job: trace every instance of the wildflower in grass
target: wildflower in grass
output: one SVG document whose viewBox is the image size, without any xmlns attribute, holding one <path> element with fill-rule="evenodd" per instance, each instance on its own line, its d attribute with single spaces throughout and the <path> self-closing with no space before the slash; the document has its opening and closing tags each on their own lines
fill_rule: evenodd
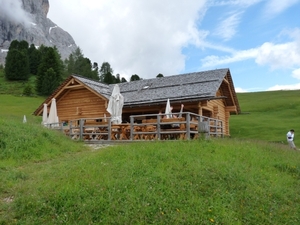
<svg viewBox="0 0 300 225">
<path fill-rule="evenodd" d="M 213 218 L 210 218 L 210 220 L 213 224 L 215 222 Z"/>
</svg>

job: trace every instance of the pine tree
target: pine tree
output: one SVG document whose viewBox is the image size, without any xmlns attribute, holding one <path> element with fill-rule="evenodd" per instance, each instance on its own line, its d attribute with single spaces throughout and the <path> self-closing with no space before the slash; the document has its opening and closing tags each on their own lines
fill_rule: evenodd
<svg viewBox="0 0 300 225">
<path fill-rule="evenodd" d="M 103 83 L 109 84 L 113 84 L 116 83 L 116 79 L 114 75 L 113 75 L 109 72 L 104 75 Z"/>
<path fill-rule="evenodd" d="M 71 55 L 70 53 L 68 60 L 65 61 L 65 63 L 67 70 L 67 74 L 71 75 L 72 74 L 76 74 L 89 78 L 96 80 L 99 80 L 98 68 L 97 63 L 93 65 L 92 64 L 89 58 L 84 57 L 84 56 L 80 48 L 78 47 Z"/>
<path fill-rule="evenodd" d="M 113 70 L 108 62 L 103 62 L 101 67 L 100 70 L 100 82 L 105 82 L 103 83 L 111 84 L 106 82 L 112 82 L 113 79 L 112 78 Z"/>
<path fill-rule="evenodd" d="M 34 75 L 37 75 L 39 65 L 41 61 L 42 56 L 40 51 L 37 49 L 36 48 L 34 44 L 31 44 L 28 50 L 29 59 L 29 63 L 30 73 Z"/>
<path fill-rule="evenodd" d="M 121 79 L 121 83 L 127 82 L 127 81 L 123 76 Z"/>
<path fill-rule="evenodd" d="M 51 47 L 44 47 L 43 52 L 44 50 L 44 53 L 42 57 L 42 60 L 38 70 L 36 84 L 36 90 L 38 94 L 43 95 L 50 95 L 59 85 L 62 81 L 62 79 L 61 60 L 57 57 L 59 57 L 59 54 L 57 54 L 55 49 Z"/>
<path fill-rule="evenodd" d="M 16 40 L 12 41 L 7 54 L 5 68 L 5 73 L 6 79 L 11 80 L 28 80 L 30 74 L 29 71 L 29 66 L 28 47 L 28 43 L 25 41 L 17 42 L 19 41 Z"/>
<path fill-rule="evenodd" d="M 135 74 L 131 76 L 130 81 L 142 80 L 141 79 L 137 74 L 136 74 Z"/>
<path fill-rule="evenodd" d="M 116 74 L 115 78 L 116 76 L 115 83 L 120 83 L 121 82 L 120 75 L 121 74 Z"/>
</svg>

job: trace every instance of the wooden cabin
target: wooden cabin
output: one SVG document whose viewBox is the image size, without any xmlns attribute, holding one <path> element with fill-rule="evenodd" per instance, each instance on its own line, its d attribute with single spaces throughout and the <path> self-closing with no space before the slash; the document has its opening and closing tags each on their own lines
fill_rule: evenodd
<svg viewBox="0 0 300 225">
<path fill-rule="evenodd" d="M 167 100 L 168 98 L 173 108 L 173 112 L 179 112 L 182 103 L 184 106 L 184 112 L 190 112 L 217 119 L 222 120 L 224 125 L 223 129 L 226 136 L 230 135 L 229 124 L 230 113 L 238 114 L 241 112 L 229 68 L 206 71 L 190 73 L 135 81 L 122 83 L 119 84 L 120 90 L 125 99 L 123 108 L 122 119 L 125 122 L 129 122 L 129 116 L 134 115 L 156 114 L 160 111 L 164 111 Z M 48 113 L 50 107 L 52 98 L 56 98 L 57 108 L 57 112 L 60 122 L 83 118 L 109 117 L 110 115 L 106 110 L 110 96 L 113 90 L 114 84 L 107 85 L 78 75 L 70 75 L 36 110 L 33 114 L 39 116 L 43 115 L 43 105 L 45 102 L 48 106 Z"/>
</svg>

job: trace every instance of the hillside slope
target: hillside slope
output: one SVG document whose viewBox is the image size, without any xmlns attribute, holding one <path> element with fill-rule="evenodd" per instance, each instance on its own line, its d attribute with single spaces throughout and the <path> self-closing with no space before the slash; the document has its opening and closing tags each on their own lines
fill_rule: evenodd
<svg viewBox="0 0 300 225">
<path fill-rule="evenodd" d="M 238 115 L 232 115 L 230 119 L 230 124 L 231 136 L 237 138 L 246 138 L 271 141 L 276 142 L 285 142 L 286 138 L 286 134 L 288 130 L 293 128 L 296 132 L 295 137 L 295 141 L 300 147 L 300 138 L 298 142 L 297 136 L 300 135 L 300 131 L 298 123 L 299 119 L 300 105 L 299 90 L 293 90 L 291 91 L 271 91 L 265 92 L 243 93 L 238 93 L 239 102 L 241 106 L 242 114 Z"/>
</svg>

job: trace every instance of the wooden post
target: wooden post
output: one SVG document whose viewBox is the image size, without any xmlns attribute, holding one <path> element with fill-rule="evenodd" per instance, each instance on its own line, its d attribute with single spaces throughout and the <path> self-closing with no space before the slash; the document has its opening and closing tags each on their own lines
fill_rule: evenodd
<svg viewBox="0 0 300 225">
<path fill-rule="evenodd" d="M 189 140 L 190 140 L 190 122 L 191 118 L 190 113 L 187 113 L 186 118 L 186 139 Z"/>
<path fill-rule="evenodd" d="M 83 138 L 83 130 L 84 120 L 82 119 L 80 119 L 79 123 L 80 121 L 80 140 L 84 139 Z"/>
<path fill-rule="evenodd" d="M 200 101 L 198 104 L 198 115 L 202 116 L 202 106 Z"/>
<path fill-rule="evenodd" d="M 161 116 L 159 113 L 157 116 L 157 122 L 156 126 L 158 127 L 156 127 L 157 133 L 157 140 L 161 140 L 161 136 L 160 125 Z"/>
<path fill-rule="evenodd" d="M 134 125 L 134 119 L 131 115 L 130 118 L 130 138 L 131 142 L 133 139 Z"/>
<path fill-rule="evenodd" d="M 111 141 L 111 116 L 108 120 L 108 140 Z"/>
</svg>

